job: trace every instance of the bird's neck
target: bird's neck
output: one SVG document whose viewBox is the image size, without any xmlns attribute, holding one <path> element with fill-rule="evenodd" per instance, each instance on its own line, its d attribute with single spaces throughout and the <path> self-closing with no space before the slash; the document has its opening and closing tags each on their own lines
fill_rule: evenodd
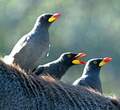
<svg viewBox="0 0 120 110">
<path fill-rule="evenodd" d="M 42 31 L 47 32 L 49 27 L 50 26 L 43 25 L 39 23 L 36 23 L 33 28 L 32 31 L 41 32 Z"/>
<path fill-rule="evenodd" d="M 54 61 L 46 65 L 50 65 L 48 67 L 49 74 L 55 78 L 57 79 L 61 79 L 62 77 L 69 68 L 69 66 L 64 64 L 63 62 L 59 61 Z"/>
<path fill-rule="evenodd" d="M 84 69 L 82 77 L 87 77 L 88 79 L 88 77 L 93 79 L 96 80 L 99 78 L 100 72 L 100 68 L 93 68 L 85 67 L 85 69 Z"/>
</svg>

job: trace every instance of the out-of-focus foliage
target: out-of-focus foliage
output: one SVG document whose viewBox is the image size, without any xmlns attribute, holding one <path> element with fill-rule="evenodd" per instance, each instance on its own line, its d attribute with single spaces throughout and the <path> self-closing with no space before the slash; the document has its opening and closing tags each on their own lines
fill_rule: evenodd
<svg viewBox="0 0 120 110">
<path fill-rule="evenodd" d="M 61 19 L 52 25 L 50 29 L 50 38 L 52 45 L 49 57 L 44 58 L 42 63 L 46 63 L 57 58 L 60 54 L 67 51 L 82 52 L 86 52 L 88 55 L 88 59 L 96 57 L 112 56 L 113 60 L 110 64 L 102 68 L 101 74 L 101 78 L 103 86 L 104 92 L 108 94 L 114 93 L 120 96 L 120 85 L 119 87 L 120 81 L 120 44 L 120 0 L 8 0 L 0 0 L 0 55 L 9 54 L 12 48 L 20 37 L 25 34 L 29 32 L 32 28 L 34 24 L 36 19 L 40 14 L 48 12 L 61 12 L 62 14 Z M 72 83 L 76 78 L 80 77 L 84 66 L 79 65 L 75 67 L 75 66 L 70 69 L 64 77 L 63 81 L 68 83 Z"/>
</svg>

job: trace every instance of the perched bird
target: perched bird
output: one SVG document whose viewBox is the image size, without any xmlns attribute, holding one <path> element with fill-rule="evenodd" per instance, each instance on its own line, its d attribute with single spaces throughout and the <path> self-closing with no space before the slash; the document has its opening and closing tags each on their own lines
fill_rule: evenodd
<svg viewBox="0 0 120 110">
<path fill-rule="evenodd" d="M 49 38 L 49 34 L 48 30 L 51 24 L 59 18 L 60 14 L 60 13 L 51 14 L 47 13 L 45 14 L 44 14 L 38 17 L 34 26 L 32 30 L 27 34 L 22 37 L 17 43 L 14 47 L 11 52 L 8 56 L 5 56 L 4 61 L 8 64 L 14 64 L 18 65 L 23 69 L 28 72 L 29 70 L 33 70 L 37 65 L 38 67 L 37 61 L 48 53 L 50 44 Z"/>
<path fill-rule="evenodd" d="M 46 64 L 38 66 L 38 68 L 36 68 L 33 72 L 33 74 L 40 75 L 46 74 L 47 73 L 51 76 L 57 79 L 61 79 L 61 78 L 69 68 L 73 65 L 81 64 L 85 64 L 85 62 L 80 60 L 82 59 L 81 58 L 85 57 L 87 55 L 84 53 L 80 53 L 76 54 L 76 53 L 75 53 L 68 52 L 64 53 L 56 60 Z"/>
<path fill-rule="evenodd" d="M 97 58 L 91 59 L 87 62 L 83 71 L 83 72 L 82 76 L 73 83 L 74 86 L 78 86 L 81 85 L 87 87 L 89 87 L 101 93 L 102 93 L 102 87 L 100 77 L 100 71 L 102 66 L 110 62 L 111 60 L 112 62 L 112 58 L 108 57 L 104 57 L 106 58 Z"/>
</svg>

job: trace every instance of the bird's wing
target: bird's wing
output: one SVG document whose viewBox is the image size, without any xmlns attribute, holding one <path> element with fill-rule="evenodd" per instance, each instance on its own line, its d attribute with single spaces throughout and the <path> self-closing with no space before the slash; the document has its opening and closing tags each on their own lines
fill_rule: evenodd
<svg viewBox="0 0 120 110">
<path fill-rule="evenodd" d="M 10 54 L 10 56 L 13 56 L 21 50 L 28 42 L 30 38 L 28 35 L 26 35 L 22 37 L 17 43 L 12 50 Z"/>
<path fill-rule="evenodd" d="M 7 64 L 11 64 L 12 63 L 14 59 L 14 55 L 20 51 L 26 44 L 28 41 L 29 39 L 26 35 L 22 37 L 17 43 L 12 50 L 10 54 L 5 56 L 3 59 Z"/>
</svg>

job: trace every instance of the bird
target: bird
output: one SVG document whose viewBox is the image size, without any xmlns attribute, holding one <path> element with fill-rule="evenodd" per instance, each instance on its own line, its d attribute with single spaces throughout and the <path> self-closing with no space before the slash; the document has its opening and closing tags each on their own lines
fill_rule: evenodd
<svg viewBox="0 0 120 110">
<path fill-rule="evenodd" d="M 53 14 L 49 13 L 45 13 L 45 14 L 40 15 L 37 19 L 35 24 L 32 30 L 27 34 L 22 37 L 16 44 L 13 48 L 10 54 L 5 56 L 4 59 L 4 61 L 8 64 L 15 64 L 19 66 L 24 70 L 27 72 L 32 71 L 35 67 L 39 65 L 37 62 L 39 60 L 48 54 L 50 45 L 49 36 L 49 31 L 48 31 L 51 24 L 57 20 L 60 16 L 62 14 L 58 13 Z"/>
<path fill-rule="evenodd" d="M 85 64 L 85 61 L 83 61 L 80 59 L 84 57 L 88 54 L 82 53 L 66 52 L 64 53 L 62 53 L 59 58 L 53 61 L 43 65 L 39 65 L 38 67 L 34 69 L 32 74 L 35 75 L 39 76 L 45 74 L 46 76 L 46 73 L 55 78 L 56 79 L 60 80 L 65 73 L 71 66 L 81 64 Z"/>
<path fill-rule="evenodd" d="M 88 60 L 83 71 L 82 76 L 73 82 L 73 85 L 76 86 L 83 86 L 88 88 L 92 88 L 92 89 L 101 93 L 103 93 L 102 88 L 100 77 L 100 71 L 102 66 L 106 64 L 107 64 L 112 61 L 112 58 L 110 57 L 105 57 L 103 58 L 95 58 Z"/>
</svg>

